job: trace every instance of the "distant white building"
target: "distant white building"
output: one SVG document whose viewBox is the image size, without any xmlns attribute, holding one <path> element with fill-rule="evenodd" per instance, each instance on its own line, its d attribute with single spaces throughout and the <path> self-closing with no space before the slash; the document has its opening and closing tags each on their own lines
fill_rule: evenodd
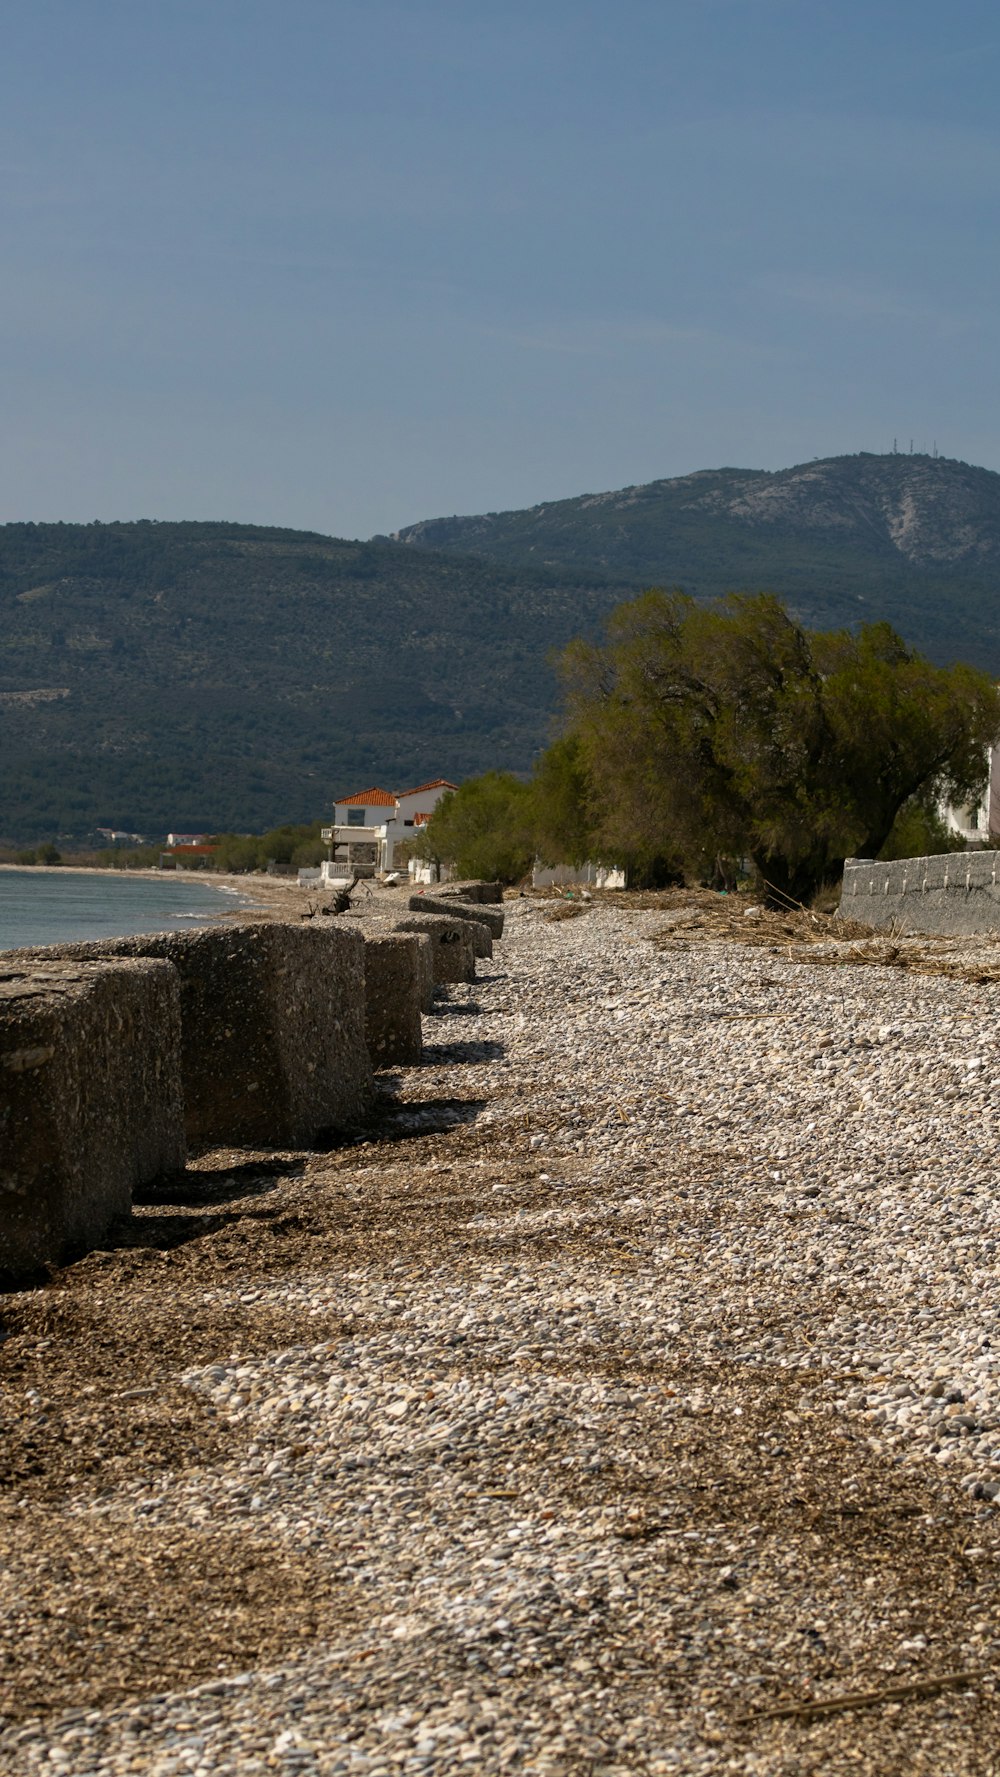
<svg viewBox="0 0 1000 1777">
<path fill-rule="evenodd" d="M 148 843 L 144 835 L 117 829 L 99 827 L 95 831 L 109 844 L 128 844 L 144 845 Z"/>
</svg>

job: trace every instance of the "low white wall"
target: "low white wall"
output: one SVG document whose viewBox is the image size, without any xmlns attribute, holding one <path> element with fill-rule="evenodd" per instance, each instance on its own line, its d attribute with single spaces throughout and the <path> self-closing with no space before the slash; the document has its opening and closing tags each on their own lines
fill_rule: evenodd
<svg viewBox="0 0 1000 1777">
<path fill-rule="evenodd" d="M 573 886 L 590 886 L 602 889 L 625 889 L 626 877 L 624 870 L 588 863 L 578 867 L 568 866 L 543 867 L 536 862 L 532 874 L 532 884 L 533 888 Z"/>
</svg>

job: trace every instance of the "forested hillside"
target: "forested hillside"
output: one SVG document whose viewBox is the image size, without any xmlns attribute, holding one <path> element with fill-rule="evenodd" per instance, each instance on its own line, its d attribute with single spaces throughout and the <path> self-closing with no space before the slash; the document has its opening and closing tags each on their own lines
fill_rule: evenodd
<svg viewBox="0 0 1000 1777">
<path fill-rule="evenodd" d="M 392 788 L 441 774 L 458 780 L 488 768 L 525 770 L 547 738 L 557 698 L 551 656 L 574 635 L 596 631 L 612 606 L 647 585 L 681 586 L 702 598 L 735 588 L 775 590 L 807 626 L 839 627 L 883 617 L 938 663 L 960 658 L 1000 674 L 1000 475 L 940 459 L 860 456 L 810 464 L 781 473 L 721 470 L 484 518 L 432 521 L 368 543 L 232 523 L 8 524 L 0 532 L 0 841 L 82 836 L 101 824 L 154 833 L 171 828 L 256 830 L 324 815 L 335 795 L 380 780 Z"/>
<path fill-rule="evenodd" d="M 0 838 L 31 839 L 113 825 L 138 830 L 263 829 L 281 820 L 310 820 L 328 812 L 333 797 L 377 781 L 400 787 L 438 774 L 458 778 L 494 765 L 524 768 L 546 736 L 555 696 L 548 653 L 583 628 L 592 627 L 621 591 L 475 560 L 404 550 L 395 545 L 342 542 L 317 534 L 224 524 L 140 523 L 0 526 Z"/>
<path fill-rule="evenodd" d="M 912 643 L 943 664 L 957 656 L 1000 673 L 1000 474 L 953 460 L 927 456 L 862 454 L 811 462 L 778 472 L 720 469 L 549 503 L 518 511 L 424 521 L 395 532 L 396 539 L 414 547 L 474 551 L 498 561 L 559 573 L 598 574 L 640 587 L 680 585 L 700 598 L 735 589 L 768 589 L 783 597 L 800 620 L 816 628 L 886 618 Z"/>
</svg>

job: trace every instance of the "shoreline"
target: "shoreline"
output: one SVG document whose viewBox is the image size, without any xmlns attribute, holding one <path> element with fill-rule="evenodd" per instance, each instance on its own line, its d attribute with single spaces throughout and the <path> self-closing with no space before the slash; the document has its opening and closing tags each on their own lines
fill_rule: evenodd
<svg viewBox="0 0 1000 1777">
<path fill-rule="evenodd" d="M 145 894 L 129 897 L 128 890 L 108 887 L 106 894 L 91 878 L 104 878 L 155 883 L 164 892 L 152 898 L 157 904 L 143 916 L 140 907 L 140 931 L 200 929 L 209 930 L 245 921 L 297 921 L 308 905 L 296 880 L 216 873 L 159 871 L 155 869 L 121 871 L 98 866 L 39 865 L 27 866 L 0 864 L 0 872 L 22 876 L 37 872 L 47 878 L 68 878 L 64 899 L 70 907 L 80 900 L 84 913 L 88 905 L 100 911 L 100 918 L 112 917 L 120 895 L 125 903 L 143 900 Z M 19 933 L 17 915 L 13 927 L 4 924 L 0 938 L 0 958 L 29 941 Z M 17 884 L 14 897 L 27 908 L 36 897 L 27 884 Z M 58 935 L 37 936 L 34 942 L 52 947 L 62 941 Z M 38 901 L 48 901 L 50 892 L 38 887 Z M 188 889 L 202 892 L 199 900 L 189 898 Z M 80 876 L 90 885 L 80 882 L 74 890 L 71 879 Z M 92 936 L 114 935 L 97 930 Z"/>
<path fill-rule="evenodd" d="M 260 895 L 262 907 L 277 906 L 284 898 L 308 894 L 294 879 L 269 877 L 262 873 L 244 875 L 227 873 L 161 870 L 154 868 L 117 869 L 113 867 L 77 865 L 22 865 L 0 862 L 0 872 L 12 872 L 51 875 L 62 877 L 77 875 L 108 877 L 117 880 L 143 879 L 163 883 L 177 881 L 196 887 L 206 887 L 222 893 L 237 893 L 255 901 Z"/>
<path fill-rule="evenodd" d="M 249 881 L 269 881 L 274 880 L 258 874 L 248 876 L 226 873 L 180 870 L 163 870 L 152 867 L 120 869 L 108 866 L 62 864 L 54 865 L 25 865 L 1 862 L 0 871 L 11 871 L 62 876 L 80 874 L 104 876 L 119 879 L 145 878 L 159 881 L 176 880 L 211 886 Z M 286 879 L 293 888 L 299 886 Z"/>
</svg>

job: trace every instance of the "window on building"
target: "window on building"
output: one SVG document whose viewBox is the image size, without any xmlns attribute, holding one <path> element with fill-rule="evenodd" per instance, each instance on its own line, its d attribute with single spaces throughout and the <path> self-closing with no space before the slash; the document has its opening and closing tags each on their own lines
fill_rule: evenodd
<svg viewBox="0 0 1000 1777">
<path fill-rule="evenodd" d="M 347 826 L 360 827 L 365 825 L 365 811 L 364 807 L 353 807 L 348 809 L 347 814 Z"/>
</svg>

